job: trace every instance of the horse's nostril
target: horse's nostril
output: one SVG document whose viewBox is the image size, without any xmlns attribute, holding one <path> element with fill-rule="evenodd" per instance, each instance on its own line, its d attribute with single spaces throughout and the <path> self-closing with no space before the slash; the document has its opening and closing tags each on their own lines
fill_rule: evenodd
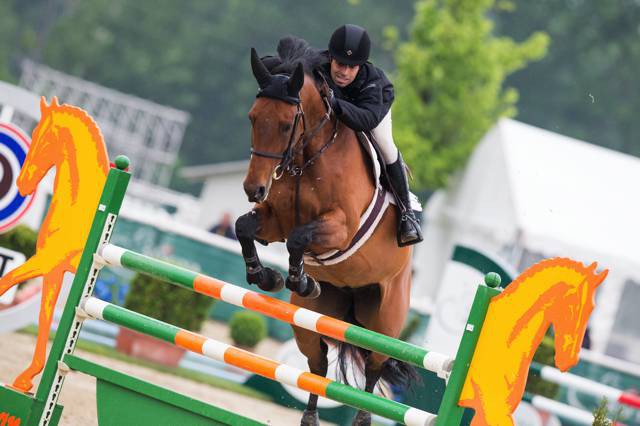
<svg viewBox="0 0 640 426">
<path fill-rule="evenodd" d="M 265 199 L 267 192 L 266 186 L 262 185 L 261 186 L 255 185 L 245 185 L 245 193 L 247 194 L 249 202 L 261 202 Z"/>
<path fill-rule="evenodd" d="M 264 186 L 259 186 L 256 190 L 254 194 L 255 201 L 259 201 L 257 202 L 263 201 L 266 193 L 266 187 Z"/>
</svg>

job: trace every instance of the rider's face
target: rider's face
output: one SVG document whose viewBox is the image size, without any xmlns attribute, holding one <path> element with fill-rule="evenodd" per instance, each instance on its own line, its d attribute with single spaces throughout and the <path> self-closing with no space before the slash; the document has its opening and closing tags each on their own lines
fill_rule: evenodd
<svg viewBox="0 0 640 426">
<path fill-rule="evenodd" d="M 335 84 L 340 87 L 345 87 L 349 85 L 355 78 L 359 70 L 360 66 L 358 65 L 349 65 L 343 64 L 332 58 L 331 61 L 331 77 Z"/>
</svg>

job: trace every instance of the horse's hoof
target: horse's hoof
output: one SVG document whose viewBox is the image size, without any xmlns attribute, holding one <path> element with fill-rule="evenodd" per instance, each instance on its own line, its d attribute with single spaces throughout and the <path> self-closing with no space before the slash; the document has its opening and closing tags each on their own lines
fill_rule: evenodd
<svg viewBox="0 0 640 426">
<path fill-rule="evenodd" d="M 265 266 L 264 270 L 263 278 L 259 283 L 258 281 L 258 286 L 261 290 L 269 292 L 277 292 L 281 290 L 284 286 L 284 279 L 282 275 L 277 271 L 271 268 Z"/>
<path fill-rule="evenodd" d="M 318 411 L 316 410 L 305 410 L 302 417 L 300 425 L 303 426 L 319 426 L 319 418 Z"/>
<path fill-rule="evenodd" d="M 358 412 L 352 423 L 352 426 L 370 426 L 372 421 L 370 413 L 365 411 L 358 411 Z"/>
<path fill-rule="evenodd" d="M 249 272 L 249 270 L 247 270 L 246 277 L 246 282 L 249 284 L 257 284 L 259 285 L 263 280 L 264 272 L 263 268 L 257 272 Z"/>
<path fill-rule="evenodd" d="M 33 385 L 32 381 L 29 379 L 23 378 L 18 376 L 10 387 L 14 389 L 24 393 L 27 393 L 32 389 Z"/>
<path fill-rule="evenodd" d="M 306 274 L 305 273 L 300 281 L 297 293 L 304 298 L 313 299 L 319 296 L 321 292 L 321 288 L 318 282 L 312 277 Z"/>
</svg>

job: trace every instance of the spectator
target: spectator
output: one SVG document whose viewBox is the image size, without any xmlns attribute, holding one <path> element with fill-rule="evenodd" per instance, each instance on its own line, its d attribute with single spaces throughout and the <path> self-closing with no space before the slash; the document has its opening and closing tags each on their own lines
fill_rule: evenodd
<svg viewBox="0 0 640 426">
<path fill-rule="evenodd" d="M 582 348 L 589 349 L 591 349 L 591 343 L 590 330 L 588 326 L 585 331 L 585 334 L 582 345 Z"/>
<path fill-rule="evenodd" d="M 229 212 L 224 212 L 219 222 L 209 229 L 209 232 L 223 236 L 232 239 L 237 239 L 233 228 L 233 223 L 231 215 Z"/>
</svg>

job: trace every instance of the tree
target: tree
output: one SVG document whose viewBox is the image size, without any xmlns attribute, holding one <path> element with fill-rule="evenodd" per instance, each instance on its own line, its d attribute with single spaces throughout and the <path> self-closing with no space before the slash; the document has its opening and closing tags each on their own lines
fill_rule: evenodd
<svg viewBox="0 0 640 426">
<path fill-rule="evenodd" d="M 514 11 L 501 11 L 496 14 L 496 29 L 500 34 L 519 39 L 534 28 L 542 29 L 550 35 L 552 40 L 548 54 L 543 60 L 509 77 L 508 83 L 518 88 L 522 98 L 518 101 L 519 117 L 526 122 L 640 157 L 640 122 L 637 117 L 640 106 L 640 81 L 637 77 L 640 66 L 640 44 L 638 40 L 638 23 L 640 19 L 640 3 L 634 0 L 606 1 L 562 0 L 544 0 L 534 1 L 518 0 Z"/>
<path fill-rule="evenodd" d="M 515 89 L 502 87 L 506 76 L 545 54 L 548 41 L 546 34 L 535 33 L 522 43 L 517 43 L 508 37 L 497 37 L 492 34 L 493 25 L 487 14 L 495 9 L 495 0 L 422 0 L 417 3 L 416 12 L 410 33 L 410 40 L 400 46 L 397 56 L 398 74 L 396 81 L 396 100 L 393 110 L 397 142 L 413 171 L 416 186 L 420 189 L 434 190 L 445 185 L 452 172 L 461 167 L 486 131 L 501 117 L 516 115 L 515 105 L 518 95 Z"/>
<path fill-rule="evenodd" d="M 10 5 L 5 2 L 0 2 L 0 80 L 12 80 L 10 72 L 10 53 L 14 45 L 17 41 L 15 35 L 17 31 L 18 23 Z"/>
</svg>

